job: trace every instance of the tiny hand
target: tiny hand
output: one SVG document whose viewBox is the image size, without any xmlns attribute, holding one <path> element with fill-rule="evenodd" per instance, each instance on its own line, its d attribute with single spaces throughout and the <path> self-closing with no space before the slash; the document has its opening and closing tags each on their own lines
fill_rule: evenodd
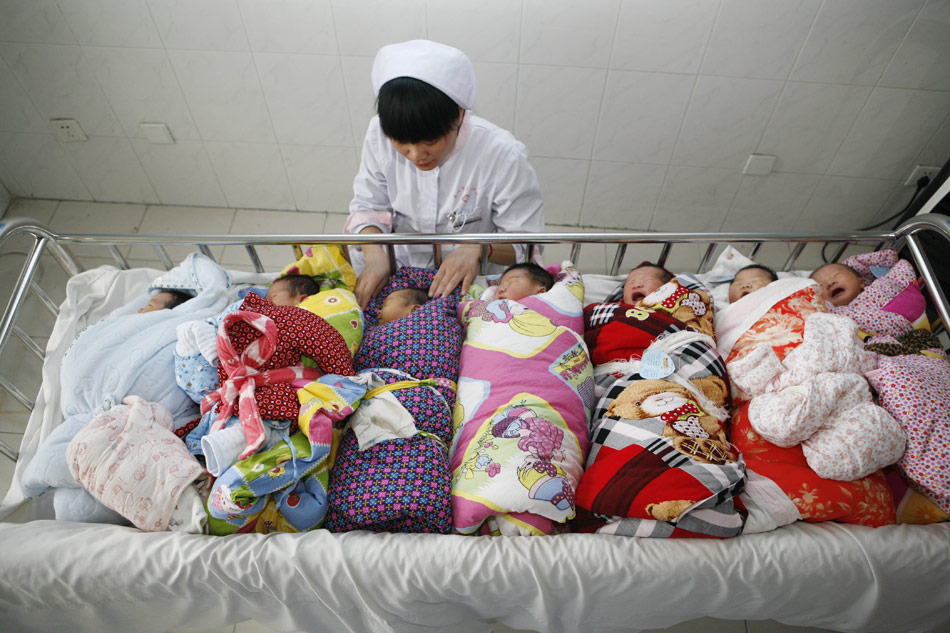
<svg viewBox="0 0 950 633">
<path fill-rule="evenodd" d="M 374 257 L 364 250 L 366 257 L 363 271 L 358 275 L 354 293 L 361 308 L 365 310 L 371 299 L 379 293 L 389 280 L 390 274 L 389 262 L 386 256 Z"/>
<path fill-rule="evenodd" d="M 481 245 L 471 245 L 467 244 L 456 247 L 443 261 L 431 284 L 429 292 L 430 297 L 441 297 L 448 296 L 460 283 L 462 294 L 466 293 L 477 274 L 482 250 Z"/>
</svg>

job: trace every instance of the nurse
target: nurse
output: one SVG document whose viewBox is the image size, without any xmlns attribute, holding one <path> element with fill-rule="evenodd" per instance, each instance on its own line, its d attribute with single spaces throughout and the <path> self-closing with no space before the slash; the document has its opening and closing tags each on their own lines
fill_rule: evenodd
<svg viewBox="0 0 950 633">
<path fill-rule="evenodd" d="M 354 194 L 344 232 L 349 233 L 373 233 L 544 232 L 542 197 L 535 172 L 528 161 L 527 149 L 512 134 L 471 113 L 475 95 L 475 71 L 469 59 L 460 50 L 431 41 L 415 40 L 383 47 L 377 54 L 372 71 L 372 84 L 377 97 L 377 115 L 371 121 L 364 140 L 359 171 L 354 181 Z M 525 245 L 461 245 L 442 247 L 443 259 L 430 290 L 430 296 L 447 296 L 459 283 L 465 293 L 476 275 L 483 249 L 497 269 L 526 259 Z M 352 257 L 358 276 L 355 293 L 362 307 L 386 284 L 391 272 L 387 250 L 381 245 L 366 245 Z M 434 257 L 430 245 L 401 245 L 394 247 L 397 266 L 434 267 Z"/>
</svg>

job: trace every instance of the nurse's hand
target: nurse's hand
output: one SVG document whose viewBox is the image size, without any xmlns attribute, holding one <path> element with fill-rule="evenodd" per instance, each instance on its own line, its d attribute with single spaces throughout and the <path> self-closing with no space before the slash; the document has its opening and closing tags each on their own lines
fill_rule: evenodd
<svg viewBox="0 0 950 633">
<path fill-rule="evenodd" d="M 387 283 L 391 274 L 388 256 L 384 248 L 376 245 L 363 245 L 364 259 L 364 268 L 357 278 L 354 293 L 361 308 L 365 310 L 370 301 Z"/>
<path fill-rule="evenodd" d="M 448 296 L 461 283 L 461 291 L 464 296 L 478 273 L 482 249 L 481 245 L 474 245 L 466 244 L 457 247 L 445 257 L 431 284 L 429 292 L 429 297 L 441 297 Z"/>
</svg>

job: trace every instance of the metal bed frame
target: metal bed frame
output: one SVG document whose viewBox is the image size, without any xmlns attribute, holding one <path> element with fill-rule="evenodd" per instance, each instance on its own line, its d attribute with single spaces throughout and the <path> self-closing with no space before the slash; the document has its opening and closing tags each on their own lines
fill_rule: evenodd
<svg viewBox="0 0 950 633">
<path fill-rule="evenodd" d="M 836 244 L 829 261 L 838 261 L 848 246 L 858 244 L 901 249 L 906 246 L 918 271 L 925 281 L 934 307 L 944 325 L 950 324 L 950 306 L 918 238 L 919 233 L 931 232 L 941 235 L 950 243 L 950 217 L 930 213 L 913 217 L 893 231 L 795 234 L 787 233 L 669 233 L 635 232 L 508 234 L 324 235 L 314 234 L 276 235 L 178 235 L 62 234 L 54 232 L 29 218 L 14 217 L 0 221 L 0 255 L 10 248 L 12 238 L 23 235 L 32 240 L 0 321 L 0 355 L 13 335 L 42 362 L 45 358 L 44 350 L 18 323 L 26 299 L 31 293 L 56 318 L 59 309 L 56 303 L 35 279 L 42 257 L 52 258 L 70 278 L 84 270 L 80 260 L 69 249 L 69 245 L 97 245 L 107 249 L 119 269 L 129 269 L 129 264 L 118 247 L 130 245 L 151 245 L 166 270 L 174 266 L 165 246 L 182 245 L 195 247 L 213 259 L 211 246 L 243 246 L 251 266 L 257 272 L 266 272 L 256 247 L 318 243 L 349 245 L 385 244 L 393 261 L 393 246 L 399 244 L 428 244 L 432 246 L 436 262 L 441 262 L 441 246 L 445 244 L 527 244 L 530 255 L 537 246 L 566 244 L 571 246 L 570 260 L 577 261 L 585 244 L 612 244 L 616 246 L 607 274 L 618 275 L 628 247 L 637 244 L 662 245 L 655 262 L 664 266 L 675 244 L 705 244 L 706 248 L 696 272 L 706 272 L 720 245 L 732 243 L 752 245 L 747 254 L 752 259 L 764 243 L 795 243 L 781 270 L 790 271 L 808 243 Z M 7 367 L 0 368 L 0 387 L 31 412 L 35 402 L 3 374 Z M 18 457 L 17 450 L 0 440 L 0 453 L 14 462 Z M 487 261 L 482 261 L 482 272 L 486 270 Z"/>
</svg>

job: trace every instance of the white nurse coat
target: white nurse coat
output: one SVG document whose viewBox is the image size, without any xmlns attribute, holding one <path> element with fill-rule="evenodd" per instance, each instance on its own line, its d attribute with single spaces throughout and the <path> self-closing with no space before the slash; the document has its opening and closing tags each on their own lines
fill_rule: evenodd
<svg viewBox="0 0 950 633">
<path fill-rule="evenodd" d="M 354 196 L 349 209 L 350 215 L 345 228 L 345 233 L 357 233 L 367 226 L 375 226 L 384 232 L 411 233 L 439 233 L 544 232 L 542 197 L 536 175 L 528 160 L 527 149 L 511 133 L 466 111 L 454 150 L 439 167 L 429 171 L 421 171 L 396 150 L 382 131 L 377 116 L 372 119 L 364 140 L 360 169 L 354 181 Z M 432 247 L 427 245 L 400 245 L 395 247 L 397 266 L 435 267 Z M 353 263 L 358 271 L 362 268 L 362 253 L 354 253 Z M 524 261 L 527 247 L 516 245 L 519 261 Z M 443 246 L 443 255 L 451 250 L 452 246 Z"/>
</svg>

